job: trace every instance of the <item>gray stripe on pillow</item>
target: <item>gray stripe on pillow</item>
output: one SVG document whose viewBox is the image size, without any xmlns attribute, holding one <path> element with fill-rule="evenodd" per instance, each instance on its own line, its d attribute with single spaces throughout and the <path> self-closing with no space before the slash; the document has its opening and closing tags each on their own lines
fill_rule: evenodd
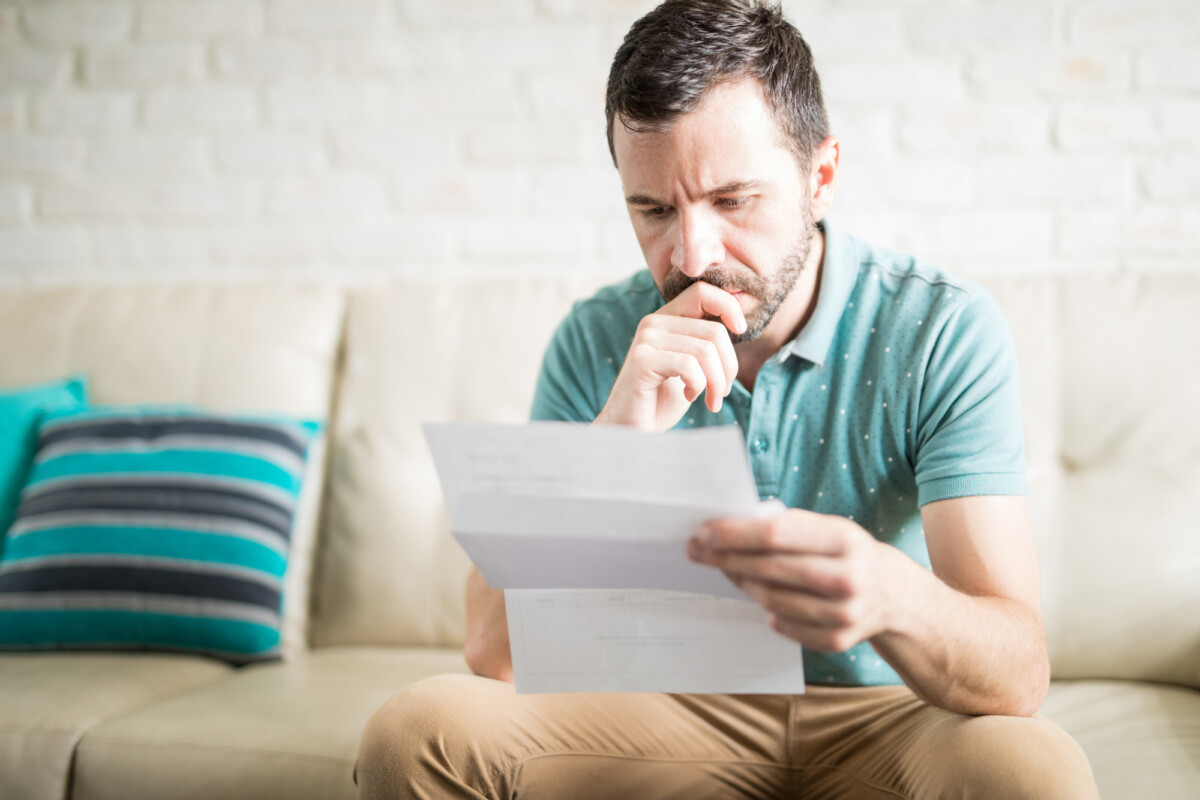
<svg viewBox="0 0 1200 800">
<path fill-rule="evenodd" d="M 48 494 L 20 503 L 19 512 L 22 518 L 35 520 L 42 515 L 78 511 L 97 513 L 112 511 L 155 512 L 202 515 L 238 519 L 274 530 L 283 539 L 289 538 L 293 509 L 270 506 L 256 499 L 250 499 L 194 488 L 179 490 L 157 487 L 148 487 L 139 489 L 98 487 L 93 489 L 78 489 Z"/>
<path fill-rule="evenodd" d="M 108 592 L 54 592 L 0 593 L 0 610 L 87 610 L 128 611 L 158 613 L 180 616 L 212 618 L 250 622 L 274 627 L 280 624 L 281 615 L 262 606 L 211 599 L 112 591 Z"/>
<path fill-rule="evenodd" d="M 242 537 L 263 545 L 283 555 L 287 554 L 287 542 L 282 540 L 277 531 L 267 527 L 237 519 L 188 514 L 170 514 L 156 511 L 144 513 L 126 511 L 101 513 L 93 512 L 66 512 L 40 515 L 35 519 L 19 518 L 6 535 L 11 538 L 43 530 L 66 527 L 137 527 L 158 528 Z"/>
<path fill-rule="evenodd" d="M 304 456 L 306 439 L 292 425 L 220 419 L 206 415 L 202 417 L 184 414 L 176 414 L 171 416 L 111 419 L 93 417 L 85 420 L 74 420 L 72 424 L 57 426 L 52 423 L 44 427 L 39 438 L 39 446 L 47 446 L 67 437 L 98 437 L 128 439 L 151 439 L 160 437 L 167 433 L 196 435 L 206 437 L 233 437 L 270 442 L 292 451 L 298 456 Z"/>
<path fill-rule="evenodd" d="M 34 569 L 0 571 L 0 593 L 11 594 L 60 591 L 99 592 L 115 591 L 197 598 L 210 598 L 242 603 L 254 604 L 273 609 L 280 608 L 281 590 L 256 581 L 228 575 L 204 573 L 193 570 L 119 565 L 46 565 Z"/>
<path fill-rule="evenodd" d="M 23 513 L 39 513 L 36 509 L 45 509 L 58 503 L 64 508 L 77 507 L 82 501 L 75 499 L 75 495 L 88 498 L 89 502 L 109 497 L 125 497 L 136 498 L 141 502 L 151 498 L 162 498 L 149 506 L 173 507 L 182 499 L 189 503 L 200 502 L 210 499 L 216 503 L 227 502 L 290 516 L 295 504 L 292 498 L 282 503 L 258 494 L 249 494 L 233 487 L 192 483 L 184 484 L 168 480 L 157 482 L 144 482 L 140 484 L 131 484 L 120 481 L 106 482 L 91 482 L 85 485 L 59 487 L 55 490 L 30 494 L 22 498 Z"/>
<path fill-rule="evenodd" d="M 22 500 L 60 489 L 98 485 L 118 484 L 123 486 L 143 484 L 157 485 L 167 483 L 180 486 L 218 487 L 244 495 L 257 497 L 280 507 L 292 508 L 296 497 L 288 491 L 255 480 L 216 475 L 206 475 L 193 473 L 159 472 L 142 473 L 134 472 L 108 472 L 104 473 L 73 475 L 41 480 L 24 488 L 21 495 Z"/>
<path fill-rule="evenodd" d="M 68 554 L 62 555 L 37 557 L 0 562 L 0 574 L 5 576 L 24 571 L 48 568 L 75 567 L 116 567 L 169 570 L 197 574 L 209 574 L 257 583 L 273 589 L 281 589 L 282 579 L 259 570 L 237 565 L 148 556 L 99 554 L 91 555 Z"/>
</svg>

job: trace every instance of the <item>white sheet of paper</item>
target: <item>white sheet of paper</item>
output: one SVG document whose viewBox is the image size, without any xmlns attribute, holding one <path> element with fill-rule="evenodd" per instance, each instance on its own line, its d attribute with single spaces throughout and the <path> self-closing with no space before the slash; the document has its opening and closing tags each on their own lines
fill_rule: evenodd
<svg viewBox="0 0 1200 800">
<path fill-rule="evenodd" d="M 706 519 L 763 514 L 739 429 L 729 426 L 653 435 L 621 427 L 554 423 L 515 425 L 480 423 L 437 423 L 424 426 L 451 514 L 453 533 L 492 588 L 592 588 L 659 589 L 744 597 L 719 571 L 691 563 L 684 555 L 686 542 Z"/>
<path fill-rule="evenodd" d="M 768 628 L 766 614 L 717 570 L 688 561 L 684 546 L 705 519 L 772 513 L 783 506 L 760 504 L 740 431 L 732 426 L 654 434 L 618 427 L 545 422 L 516 425 L 485 423 L 427 423 L 424 428 L 452 516 L 452 531 L 490 586 L 505 589 L 518 691 L 646 691 L 748 693 L 800 693 L 804 687 L 800 647 Z"/>
<path fill-rule="evenodd" d="M 805 685 L 800 646 L 769 629 L 766 612 L 753 602 L 702 595 L 651 590 L 629 591 L 581 590 L 505 590 L 505 597 L 517 693 L 568 692 L 630 692 L 803 694 Z"/>
</svg>

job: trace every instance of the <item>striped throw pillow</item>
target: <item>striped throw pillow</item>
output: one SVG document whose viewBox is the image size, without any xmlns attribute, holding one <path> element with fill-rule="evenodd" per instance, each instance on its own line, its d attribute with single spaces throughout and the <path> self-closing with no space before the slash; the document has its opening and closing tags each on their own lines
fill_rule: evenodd
<svg viewBox="0 0 1200 800">
<path fill-rule="evenodd" d="M 290 534 L 309 444 L 321 426 L 315 422 L 226 414 L 181 407 L 104 407 L 47 414 L 40 428 L 36 456 L 0 560 L 0 650 L 101 649 L 174 651 L 201 654 L 237 664 L 279 659 L 281 588 L 287 562 Z"/>
</svg>

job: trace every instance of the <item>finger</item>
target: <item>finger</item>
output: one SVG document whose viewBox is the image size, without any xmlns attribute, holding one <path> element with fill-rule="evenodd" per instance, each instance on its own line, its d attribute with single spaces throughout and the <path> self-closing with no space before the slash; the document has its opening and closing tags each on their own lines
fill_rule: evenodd
<svg viewBox="0 0 1200 800">
<path fill-rule="evenodd" d="M 845 554 L 852 531 L 846 528 L 853 523 L 840 517 L 820 514 L 800 509 L 789 509 L 786 513 L 768 518 L 734 518 L 711 520 L 703 526 L 697 537 L 699 544 L 706 550 L 744 551 L 752 553 L 785 552 L 817 555 L 836 556 Z"/>
<path fill-rule="evenodd" d="M 738 585 L 742 590 L 775 617 L 791 624 L 817 628 L 849 628 L 856 621 L 851 607 L 847 602 L 831 600 L 804 592 L 751 580 L 739 580 Z"/>
<path fill-rule="evenodd" d="M 643 318 L 639 326 L 639 335 L 652 330 L 662 330 L 709 341 L 714 345 L 721 362 L 726 381 L 725 396 L 731 390 L 738 371 L 738 359 L 727 329 L 720 323 L 706 320 L 660 314 L 656 313 Z"/>
<path fill-rule="evenodd" d="M 845 652 L 863 641 L 863 637 L 850 629 L 815 626 L 793 621 L 783 617 L 772 616 L 770 624 L 773 629 L 782 635 L 811 649 L 823 652 Z"/>
<path fill-rule="evenodd" d="M 632 360 L 638 384 L 637 389 L 643 391 L 658 391 L 670 378 L 678 378 L 684 385 L 684 394 L 689 404 L 707 388 L 707 377 L 696 358 L 688 354 L 667 350 L 662 350 L 644 343 L 634 347 Z"/>
<path fill-rule="evenodd" d="M 844 599 L 854 595 L 854 584 L 848 577 L 845 561 L 840 558 L 823 556 L 770 554 L 754 555 L 736 551 L 713 551 L 709 550 L 698 559 L 703 563 L 719 568 L 736 580 L 747 580 L 770 586 L 785 587 L 791 591 L 802 590 L 821 597 L 833 599 Z"/>
<path fill-rule="evenodd" d="M 731 387 L 732 379 L 726 372 L 716 346 L 711 340 L 671 332 L 666 330 L 650 329 L 643 332 L 643 341 L 661 350 L 683 353 L 694 357 L 699 364 L 706 378 L 706 402 L 711 411 L 716 412 L 720 410 L 722 397 L 726 395 Z"/>
<path fill-rule="evenodd" d="M 658 313 L 703 319 L 706 315 L 720 319 L 734 333 L 743 333 L 746 329 L 746 320 L 739 302 L 728 292 L 703 281 L 697 281 L 664 306 Z"/>
</svg>

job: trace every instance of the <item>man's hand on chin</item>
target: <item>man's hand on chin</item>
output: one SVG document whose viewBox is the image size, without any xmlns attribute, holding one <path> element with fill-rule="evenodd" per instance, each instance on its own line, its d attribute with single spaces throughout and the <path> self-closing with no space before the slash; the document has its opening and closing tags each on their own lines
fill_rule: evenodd
<svg viewBox="0 0 1200 800">
<path fill-rule="evenodd" d="M 714 413 L 720 410 L 722 400 L 730 391 L 737 376 L 737 358 L 728 331 L 745 332 L 746 321 L 739 302 L 729 293 L 701 280 L 690 286 L 656 312 L 642 319 L 606 404 L 595 419 L 596 423 L 625 425 L 648 431 L 666 431 L 677 423 L 700 394 L 705 393 L 707 407 Z"/>
</svg>

